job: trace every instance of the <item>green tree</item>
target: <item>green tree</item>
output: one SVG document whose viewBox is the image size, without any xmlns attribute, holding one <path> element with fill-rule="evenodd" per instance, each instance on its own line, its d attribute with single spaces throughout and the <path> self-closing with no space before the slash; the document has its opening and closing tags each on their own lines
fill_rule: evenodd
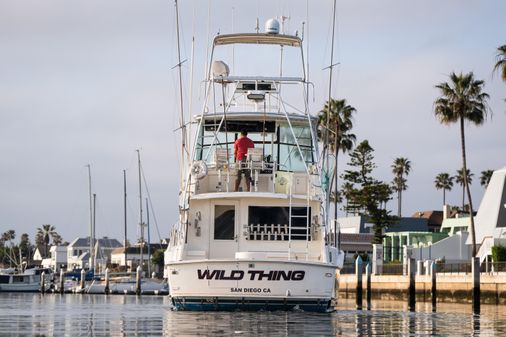
<svg viewBox="0 0 506 337">
<path fill-rule="evenodd" d="M 153 265 L 157 265 L 161 267 L 163 267 L 164 263 L 164 250 L 162 249 L 158 249 L 154 251 L 151 258 L 151 261 Z"/>
<path fill-rule="evenodd" d="M 346 197 L 347 201 L 346 211 L 367 216 L 369 220 L 374 224 L 373 230 L 375 235 L 374 239 L 374 243 L 381 243 L 383 239 L 383 229 L 390 224 L 395 223 L 395 218 L 391 216 L 389 211 L 386 210 L 386 203 L 390 200 L 393 192 L 391 186 L 384 182 L 377 180 L 372 177 L 373 170 L 376 166 L 373 161 L 374 157 L 373 153 L 374 149 L 370 145 L 366 139 L 359 144 L 350 155 L 350 161 L 348 165 L 351 169 L 345 171 L 343 178 L 345 180 L 346 190 L 343 189 L 343 193 Z"/>
<path fill-rule="evenodd" d="M 462 211 L 465 212 L 465 184 L 467 178 L 467 184 L 470 185 L 472 184 L 472 180 L 474 175 L 469 169 L 465 171 L 468 174 L 464 175 L 463 169 L 459 169 L 461 170 L 457 170 L 457 175 L 455 176 L 455 180 L 457 184 L 459 184 L 462 188 Z"/>
<path fill-rule="evenodd" d="M 361 184 L 361 185 L 369 183 L 373 181 L 373 178 L 370 176 L 376 166 L 374 162 L 373 163 L 374 158 L 373 154 L 374 150 L 370 145 L 367 139 L 359 143 L 354 150 L 350 155 L 350 161 L 348 165 L 357 168 L 353 170 L 345 170 L 344 175 L 344 179 L 355 184 Z"/>
<path fill-rule="evenodd" d="M 481 172 L 480 181 L 481 186 L 483 186 L 486 188 L 487 188 L 494 171 L 492 170 L 485 170 Z"/>
<path fill-rule="evenodd" d="M 445 190 L 451 191 L 451 190 L 453 186 L 453 181 L 454 177 L 451 176 L 447 173 L 439 173 L 436 177 L 434 182 L 436 190 L 437 189 L 438 190 L 442 189 L 443 191 L 443 205 L 446 205 L 445 194 Z"/>
<path fill-rule="evenodd" d="M 334 191 L 329 193 L 330 197 L 334 202 L 334 217 L 337 218 L 337 205 L 339 201 L 338 184 L 338 155 L 340 151 L 344 153 L 352 149 L 356 140 L 356 136 L 351 131 L 353 127 L 353 115 L 357 110 L 353 107 L 348 105 L 345 99 L 330 99 L 325 105 L 318 116 L 319 120 L 319 136 L 324 145 L 324 153 L 331 151 L 334 153 L 335 161 L 334 173 L 331 180 L 329 191 Z"/>
<path fill-rule="evenodd" d="M 492 252 L 492 259 L 493 263 L 504 262 L 506 261 L 506 247 L 501 245 L 496 245 L 498 246 L 493 246 L 491 250 Z"/>
<path fill-rule="evenodd" d="M 447 125 L 455 123 L 460 123 L 460 132 L 462 156 L 462 166 L 464 171 L 467 171 L 465 143 L 464 122 L 467 121 L 480 126 L 486 118 L 489 109 L 487 104 L 488 94 L 483 91 L 484 82 L 480 80 L 475 80 L 472 72 L 464 75 L 460 74 L 451 73 L 449 83 L 445 82 L 439 84 L 435 86 L 440 92 L 441 96 L 436 99 L 434 105 L 434 112 L 437 119 L 443 124 Z M 476 244 L 472 200 L 470 190 L 468 184 L 466 174 L 465 176 L 464 186 L 467 191 L 470 209 L 470 225 L 473 249 L 473 257 L 476 256 Z"/>
<path fill-rule="evenodd" d="M 403 157 L 398 157 L 400 158 L 396 158 L 391 166 L 394 175 L 393 184 L 393 189 L 397 192 L 398 204 L 398 217 L 402 216 L 401 210 L 402 208 L 402 191 L 405 191 L 407 188 L 407 181 L 405 176 L 409 175 L 411 168 L 411 163 L 408 159 Z"/>
</svg>

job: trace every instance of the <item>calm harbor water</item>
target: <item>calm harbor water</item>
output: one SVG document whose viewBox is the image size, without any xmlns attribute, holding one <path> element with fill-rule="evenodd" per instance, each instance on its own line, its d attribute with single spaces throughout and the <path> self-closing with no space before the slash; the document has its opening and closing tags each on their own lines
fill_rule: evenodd
<svg viewBox="0 0 506 337">
<path fill-rule="evenodd" d="M 436 335 L 441 336 L 506 336 L 506 308 L 499 306 L 482 306 L 482 315 L 472 315 L 470 305 L 439 304 L 437 312 L 433 313 L 429 304 L 418 303 L 416 312 L 409 312 L 404 302 L 373 302 L 372 310 L 356 311 L 353 302 L 340 301 L 337 312 L 326 314 L 316 314 L 300 312 L 185 312 L 173 311 L 168 296 L 145 296 L 141 297 L 129 296 L 34 294 L 16 294 L 0 293 L 0 336 L 34 335 L 43 336 L 246 336 L 422 336 Z"/>
</svg>

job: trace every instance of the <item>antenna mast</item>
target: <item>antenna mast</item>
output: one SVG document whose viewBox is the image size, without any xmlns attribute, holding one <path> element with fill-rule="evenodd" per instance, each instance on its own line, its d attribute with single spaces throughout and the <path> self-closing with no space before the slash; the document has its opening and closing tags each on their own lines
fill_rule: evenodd
<svg viewBox="0 0 506 337">
<path fill-rule="evenodd" d="M 339 240 L 340 236 L 337 230 L 337 196 L 338 184 L 337 179 L 338 157 L 339 145 L 337 142 L 340 125 L 339 115 L 336 120 L 336 134 L 334 135 L 335 139 L 335 164 L 334 175 L 335 185 L 334 208 L 334 223 L 333 221 L 334 229 L 334 245 L 340 249 L 340 244 Z M 332 41 L 332 48 L 330 69 L 329 80 L 329 110 L 328 119 L 330 114 L 330 108 L 332 84 L 333 65 L 334 42 L 336 14 L 336 0 L 334 0 L 333 11 L 333 18 Z M 329 185 L 329 191 L 331 191 L 332 186 Z"/>
<path fill-rule="evenodd" d="M 187 138 L 186 132 L 186 128 L 184 116 L 183 96 L 182 81 L 182 69 L 180 45 L 179 19 L 178 4 L 177 0 L 175 0 L 176 20 L 177 40 L 178 62 L 179 87 L 180 113 L 180 125 L 182 136 L 181 134 L 182 139 L 181 152 L 181 179 L 184 175 L 184 167 L 185 155 L 189 156 L 188 155 L 188 151 L 186 147 Z M 180 180 L 183 181 L 183 179 Z"/>
<path fill-rule="evenodd" d="M 190 142 L 191 144 L 190 138 L 192 134 L 192 112 L 193 90 L 193 86 L 194 66 L 194 62 L 195 56 L 194 58 L 195 38 L 195 6 L 194 8 L 192 23 L 192 36 L 191 55 L 190 76 L 189 91 L 189 95 L 188 122 L 188 142 L 189 146 L 191 146 Z"/>
</svg>

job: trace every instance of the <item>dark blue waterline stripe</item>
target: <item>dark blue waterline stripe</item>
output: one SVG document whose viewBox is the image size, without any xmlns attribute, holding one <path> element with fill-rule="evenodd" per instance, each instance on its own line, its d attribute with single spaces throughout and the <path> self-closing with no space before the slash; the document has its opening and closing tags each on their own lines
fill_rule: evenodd
<svg viewBox="0 0 506 337">
<path fill-rule="evenodd" d="M 298 309 L 310 312 L 327 312 L 332 311 L 331 306 L 331 301 L 327 299 L 306 300 L 300 299 L 257 299 L 237 298 L 233 299 L 223 298 L 188 298 L 172 297 L 172 303 L 177 310 L 202 311 L 233 311 L 237 310 L 250 311 L 266 310 L 267 311 L 291 310 Z"/>
</svg>

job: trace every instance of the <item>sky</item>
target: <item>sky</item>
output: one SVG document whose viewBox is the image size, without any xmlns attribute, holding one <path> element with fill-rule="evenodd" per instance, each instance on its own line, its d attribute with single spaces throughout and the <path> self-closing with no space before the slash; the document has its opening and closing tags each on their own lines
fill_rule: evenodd
<svg viewBox="0 0 506 337">
<path fill-rule="evenodd" d="M 150 217 L 152 242 L 167 237 L 171 227 L 177 221 L 179 180 L 179 111 L 177 91 L 177 61 L 175 7 L 173 1 L 95 0 L 2 0 L 0 4 L 0 233 L 14 228 L 19 238 L 25 231 L 33 241 L 37 227 L 51 223 L 66 241 L 89 234 L 88 163 L 91 167 L 92 189 L 96 196 L 96 235 L 123 239 L 123 169 L 127 173 L 128 237 L 133 242 L 139 236 L 138 223 L 139 196 L 136 149 L 140 150 L 143 170 L 151 201 Z M 493 70 L 497 47 L 506 44 L 506 1 L 437 0 L 415 1 L 394 0 L 378 1 L 337 1 L 337 12 L 334 63 L 333 97 L 344 98 L 357 109 L 353 129 L 359 141 L 367 139 L 375 150 L 375 178 L 392 181 L 391 164 L 396 157 L 407 157 L 412 165 L 403 199 L 403 216 L 419 211 L 442 208 L 442 192 L 434 188 L 434 178 L 440 171 L 454 174 L 461 165 L 460 138 L 458 125 L 441 126 L 433 115 L 433 103 L 438 95 L 436 84 L 446 81 L 451 72 L 474 72 L 476 78 L 484 80 L 492 115 L 483 126 L 466 125 L 468 166 L 475 175 L 472 184 L 473 203 L 478 207 L 484 192 L 479 183 L 480 171 L 506 167 L 506 85 Z M 300 32 L 305 21 L 305 43 L 309 45 L 309 79 L 316 85 L 309 109 L 316 114 L 326 101 L 328 93 L 328 70 L 322 70 L 330 64 L 332 0 L 292 1 L 288 0 L 258 1 L 212 0 L 179 1 L 184 84 L 185 112 L 189 109 L 192 35 L 195 41 L 192 111 L 197 115 L 202 104 L 202 82 L 209 42 L 216 33 L 254 32 L 258 16 L 261 29 L 268 18 L 288 16 L 285 26 L 286 33 Z M 460 205 L 462 189 L 455 187 L 446 197 L 451 205 Z M 387 205 L 395 215 L 397 208 L 395 198 Z M 347 156 L 342 156 L 341 163 L 348 162 Z"/>
</svg>

